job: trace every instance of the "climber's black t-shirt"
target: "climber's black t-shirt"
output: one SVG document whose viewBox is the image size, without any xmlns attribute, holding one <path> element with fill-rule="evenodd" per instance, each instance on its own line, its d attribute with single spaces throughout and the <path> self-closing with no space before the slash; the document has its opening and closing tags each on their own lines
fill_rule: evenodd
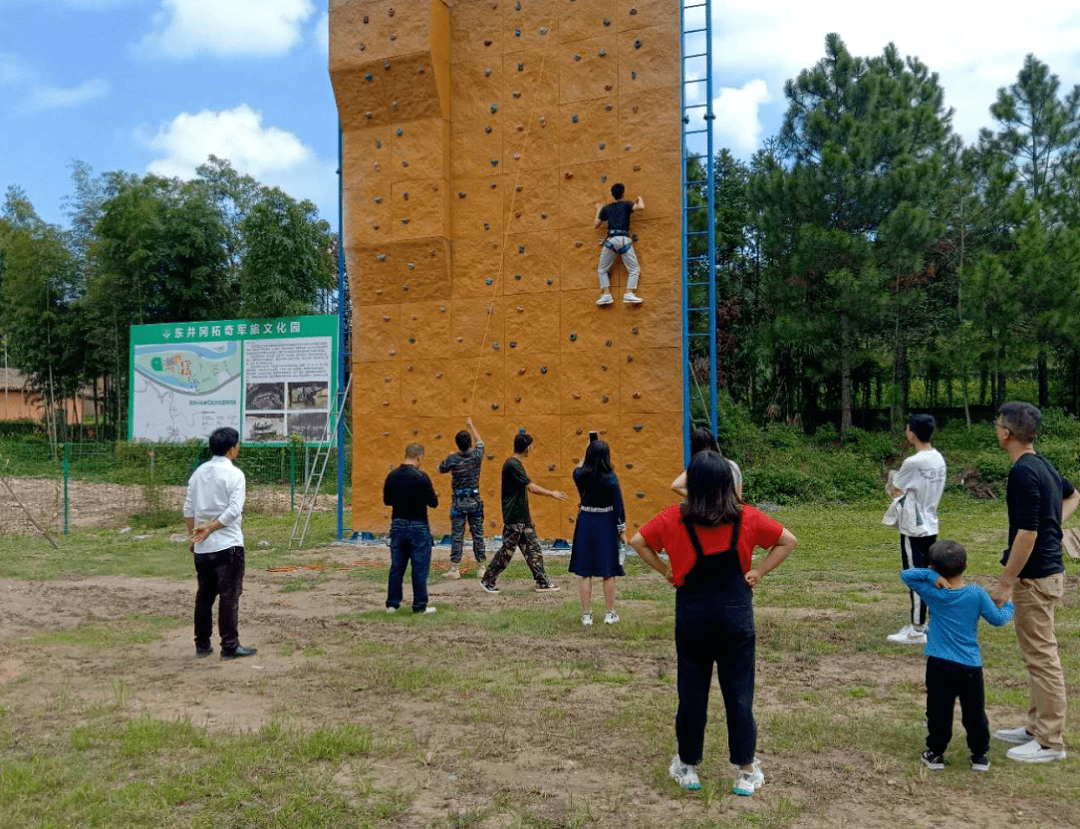
<svg viewBox="0 0 1080 829">
<path fill-rule="evenodd" d="M 633 211 L 634 203 L 627 201 L 617 201 L 604 206 L 600 213 L 600 221 L 607 221 L 608 229 L 607 233 L 608 237 L 617 236 L 629 236 L 630 220 Z"/>
</svg>

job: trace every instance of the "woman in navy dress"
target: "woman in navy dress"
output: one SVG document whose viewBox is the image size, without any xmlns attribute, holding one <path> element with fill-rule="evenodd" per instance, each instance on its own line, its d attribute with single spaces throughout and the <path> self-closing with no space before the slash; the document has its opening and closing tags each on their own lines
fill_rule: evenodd
<svg viewBox="0 0 1080 829">
<path fill-rule="evenodd" d="M 602 577 L 606 608 L 604 620 L 607 625 L 620 621 L 615 609 L 615 577 L 626 575 L 620 563 L 620 541 L 625 542 L 625 515 L 619 482 L 612 468 L 608 444 L 600 439 L 589 443 L 582 466 L 574 470 L 573 476 L 580 495 L 580 508 L 575 527 L 569 570 L 579 576 L 579 589 L 582 607 L 582 625 L 592 626 L 591 597 L 593 576 Z"/>
</svg>

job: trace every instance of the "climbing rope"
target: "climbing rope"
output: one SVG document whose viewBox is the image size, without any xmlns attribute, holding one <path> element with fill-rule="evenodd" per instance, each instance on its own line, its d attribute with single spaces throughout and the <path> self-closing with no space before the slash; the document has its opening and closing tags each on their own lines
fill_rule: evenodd
<svg viewBox="0 0 1080 829">
<path fill-rule="evenodd" d="M 470 405 L 474 404 L 484 349 L 488 340 L 491 319 L 494 314 L 495 303 L 505 272 L 505 263 L 510 232 L 510 221 L 514 214 L 518 189 L 524 167 L 528 141 L 537 107 L 535 101 L 527 116 L 519 162 L 508 212 L 505 220 L 500 263 L 497 277 L 493 282 L 491 299 L 487 307 L 484 331 L 478 351 L 473 384 L 469 399 Z M 543 79 L 550 46 L 558 39 L 552 36 L 541 56 L 540 69 L 534 85 L 534 93 L 539 91 Z M 555 18 L 553 13 L 545 28 L 548 33 L 554 35 L 553 26 Z"/>
</svg>

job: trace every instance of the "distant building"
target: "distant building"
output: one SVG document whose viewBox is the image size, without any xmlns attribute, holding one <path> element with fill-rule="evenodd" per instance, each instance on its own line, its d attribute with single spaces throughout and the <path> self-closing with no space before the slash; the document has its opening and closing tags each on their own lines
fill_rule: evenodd
<svg viewBox="0 0 1080 829">
<path fill-rule="evenodd" d="M 16 369 L 8 368 L 0 368 L 0 420 L 4 421 L 29 419 L 40 422 L 45 420 L 45 401 L 41 394 L 31 388 L 29 377 Z M 89 385 L 81 388 L 78 396 L 64 401 L 64 409 L 67 423 L 74 424 L 83 422 L 85 418 L 93 419 L 94 411 L 93 390 Z"/>
</svg>

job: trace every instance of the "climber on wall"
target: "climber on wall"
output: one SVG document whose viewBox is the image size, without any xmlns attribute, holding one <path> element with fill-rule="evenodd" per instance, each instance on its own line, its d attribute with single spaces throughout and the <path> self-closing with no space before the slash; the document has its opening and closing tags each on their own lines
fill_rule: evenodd
<svg viewBox="0 0 1080 829">
<path fill-rule="evenodd" d="M 627 304 L 639 304 L 643 300 L 635 294 L 640 274 L 640 269 L 630 234 L 630 221 L 632 213 L 644 209 L 644 202 L 640 195 L 635 202 L 624 201 L 625 185 L 616 182 L 611 188 L 611 193 L 615 201 L 607 205 L 596 204 L 595 227 L 599 228 L 603 222 L 607 221 L 607 237 L 603 242 L 598 268 L 601 296 L 595 303 L 600 306 L 612 304 L 614 300 L 610 292 L 609 271 L 617 255 L 621 256 L 628 273 L 628 281 L 622 301 Z"/>
</svg>

